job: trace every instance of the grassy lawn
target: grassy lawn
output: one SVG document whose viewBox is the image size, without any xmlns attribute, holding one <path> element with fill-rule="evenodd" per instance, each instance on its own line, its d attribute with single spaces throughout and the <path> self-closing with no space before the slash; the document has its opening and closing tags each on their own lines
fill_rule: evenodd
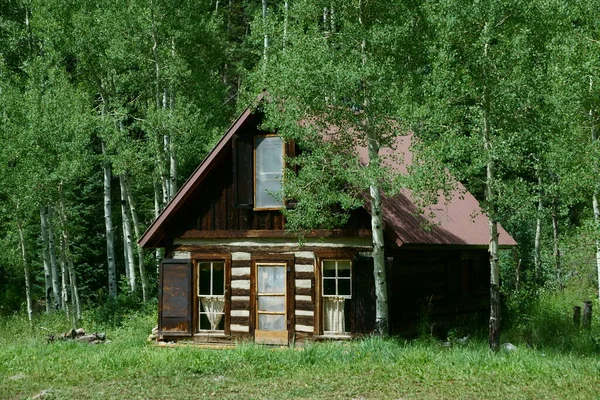
<svg viewBox="0 0 600 400">
<path fill-rule="evenodd" d="M 297 349 L 279 349 L 243 344 L 231 349 L 217 350 L 182 346 L 173 348 L 157 347 L 144 341 L 155 322 L 153 317 L 133 316 L 122 327 L 106 332 L 110 343 L 98 345 L 65 342 L 45 343 L 45 331 L 38 326 L 30 332 L 26 323 L 17 317 L 0 320 L 0 399 L 30 399 L 46 389 L 45 399 L 196 399 L 200 398 L 247 399 L 339 399 L 428 399 L 432 398 L 491 399 L 505 398 L 516 399 L 597 399 L 600 395 L 600 354 L 597 350 L 585 353 L 553 349 L 531 349 L 517 343 L 518 350 L 491 355 L 484 341 L 473 341 L 463 347 L 444 348 L 434 341 L 416 341 L 368 339 L 351 343 L 334 343 L 312 344 Z"/>
</svg>

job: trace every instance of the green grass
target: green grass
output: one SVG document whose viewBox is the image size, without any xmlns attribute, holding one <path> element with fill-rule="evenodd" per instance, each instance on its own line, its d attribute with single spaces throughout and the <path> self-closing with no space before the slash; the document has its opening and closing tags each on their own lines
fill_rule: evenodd
<svg viewBox="0 0 600 400">
<path fill-rule="evenodd" d="M 70 326 L 59 316 L 45 316 L 31 329 L 23 317 L 11 317 L 0 320 L 0 399 L 27 399 L 45 390 L 52 390 L 44 399 L 194 399 L 211 398 L 234 399 L 354 399 L 432 399 L 454 398 L 469 399 L 503 398 L 520 399 L 598 399 L 600 384 L 600 352 L 593 345 L 573 351 L 561 345 L 528 347 L 524 342 L 514 342 L 518 347 L 517 352 L 490 354 L 485 340 L 474 340 L 464 347 L 444 348 L 435 340 L 368 339 L 349 343 L 317 343 L 294 349 L 277 349 L 246 344 L 231 349 L 215 350 L 185 346 L 166 348 L 147 344 L 145 340 L 154 323 L 154 316 L 133 315 L 127 317 L 121 327 L 106 331 L 110 344 L 90 345 L 71 342 L 45 343 L 46 331 L 41 326 L 56 332 L 66 331 Z M 568 332 L 580 336 L 579 342 L 591 342 L 593 333 Z M 503 340 L 520 339 L 522 331 L 505 334 Z"/>
</svg>

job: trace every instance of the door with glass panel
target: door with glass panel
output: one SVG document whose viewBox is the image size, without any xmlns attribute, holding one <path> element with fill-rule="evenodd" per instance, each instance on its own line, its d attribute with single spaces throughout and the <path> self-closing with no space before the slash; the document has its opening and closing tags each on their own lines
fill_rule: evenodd
<svg viewBox="0 0 600 400">
<path fill-rule="evenodd" d="M 288 345 L 288 340 L 287 319 L 288 321 L 287 308 L 286 289 L 287 275 L 285 263 L 255 263 L 256 288 L 255 295 L 256 317 L 255 340 L 256 343 Z"/>
</svg>

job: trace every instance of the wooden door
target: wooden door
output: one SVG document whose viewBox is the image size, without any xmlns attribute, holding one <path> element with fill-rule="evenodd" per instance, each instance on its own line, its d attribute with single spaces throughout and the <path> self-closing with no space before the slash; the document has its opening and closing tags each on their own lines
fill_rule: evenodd
<svg viewBox="0 0 600 400">
<path fill-rule="evenodd" d="M 288 344 L 287 285 L 287 267 L 286 263 L 273 263 L 257 262 L 255 265 L 256 288 L 255 295 L 255 319 L 256 323 L 255 338 L 255 343 L 286 345 Z"/>
</svg>

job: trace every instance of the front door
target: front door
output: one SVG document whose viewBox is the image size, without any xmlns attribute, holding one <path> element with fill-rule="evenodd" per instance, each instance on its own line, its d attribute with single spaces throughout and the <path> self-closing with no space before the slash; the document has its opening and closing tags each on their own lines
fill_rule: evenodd
<svg viewBox="0 0 600 400">
<path fill-rule="evenodd" d="M 287 273 L 287 267 L 285 263 L 255 263 L 256 289 L 256 299 L 255 303 L 256 307 L 256 316 L 255 343 L 288 345 L 287 314 L 287 295 L 286 291 Z"/>
</svg>

